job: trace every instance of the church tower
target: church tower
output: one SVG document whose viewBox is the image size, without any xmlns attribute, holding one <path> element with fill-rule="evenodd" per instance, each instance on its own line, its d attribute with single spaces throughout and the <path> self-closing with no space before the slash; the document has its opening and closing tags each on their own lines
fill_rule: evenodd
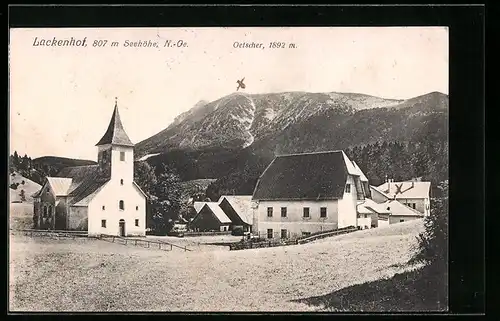
<svg viewBox="0 0 500 321">
<path fill-rule="evenodd" d="M 133 183 L 134 173 L 134 145 L 129 138 L 124 129 L 119 115 L 116 98 L 115 100 L 115 107 L 108 127 L 105 133 L 96 145 L 98 148 L 98 164 L 100 168 L 100 175 L 104 178 L 110 178 L 112 182 L 119 182 L 120 185 Z"/>
</svg>

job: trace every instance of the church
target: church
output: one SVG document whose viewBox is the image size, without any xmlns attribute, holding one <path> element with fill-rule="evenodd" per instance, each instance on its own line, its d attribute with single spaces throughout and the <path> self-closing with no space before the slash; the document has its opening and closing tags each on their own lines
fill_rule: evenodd
<svg viewBox="0 0 500 321">
<path fill-rule="evenodd" d="M 114 109 L 108 128 L 97 144 L 98 160 L 96 165 L 79 166 L 63 168 L 55 177 L 47 177 L 41 189 L 33 195 L 34 199 L 34 220 L 36 227 L 40 229 L 88 231 L 88 236 L 107 235 L 134 236 L 144 236 L 146 229 L 146 208 L 147 196 L 134 181 L 134 146 L 125 131 L 119 115 L 116 101 Z"/>
</svg>

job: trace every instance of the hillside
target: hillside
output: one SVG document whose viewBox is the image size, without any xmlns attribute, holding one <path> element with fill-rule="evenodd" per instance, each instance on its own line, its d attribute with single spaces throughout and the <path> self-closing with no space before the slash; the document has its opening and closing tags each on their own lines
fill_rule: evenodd
<svg viewBox="0 0 500 321">
<path fill-rule="evenodd" d="M 61 169 L 67 167 L 76 166 L 93 165 L 97 164 L 95 161 L 69 158 L 53 156 L 44 156 L 37 158 L 33 159 L 34 165 L 43 168 L 43 166 L 49 166 L 57 169 Z"/>
<path fill-rule="evenodd" d="M 411 277 L 414 267 L 404 265 L 411 256 L 416 237 L 423 229 L 423 221 L 417 220 L 371 230 L 360 231 L 341 237 L 335 237 L 304 245 L 237 251 L 224 250 L 201 252 L 165 251 L 118 244 L 96 240 L 54 240 L 11 236 L 10 258 L 11 310 L 40 311 L 224 311 L 412 311 L 437 311 L 436 304 L 422 297 L 422 288 L 427 287 L 426 280 Z M 67 281 L 67 272 L 72 270 L 72 282 Z"/>
<path fill-rule="evenodd" d="M 33 201 L 32 195 L 40 189 L 41 185 L 29 179 L 24 177 L 20 174 L 18 172 L 14 172 L 9 175 L 9 190 L 10 194 L 9 198 L 11 203 L 16 202 L 32 203 Z M 21 191 L 24 191 L 25 196 L 25 200 L 23 202 L 21 196 Z M 14 190 L 14 185 L 17 185 Z"/>
<path fill-rule="evenodd" d="M 136 145 L 136 156 L 140 157 L 145 155 L 179 149 L 184 150 L 201 150 L 209 148 L 239 149 L 254 145 L 259 145 L 265 148 L 288 149 L 286 144 L 295 143 L 296 138 L 307 134 L 310 138 L 301 139 L 299 148 L 306 145 L 313 149 L 322 149 L 332 144 L 327 140 L 337 141 L 340 136 L 340 145 L 352 146 L 361 142 L 366 143 L 375 139 L 408 140 L 418 128 L 426 127 L 421 122 L 427 118 L 438 118 L 438 123 L 447 124 L 448 104 L 448 96 L 435 92 L 405 100 L 386 99 L 357 93 L 320 93 L 286 92 L 273 94 L 256 94 L 234 93 L 209 103 L 201 101 L 189 111 L 180 115 L 166 129 Z M 350 139 L 354 131 L 354 140 Z M 372 118 L 377 121 L 371 123 Z"/>
</svg>

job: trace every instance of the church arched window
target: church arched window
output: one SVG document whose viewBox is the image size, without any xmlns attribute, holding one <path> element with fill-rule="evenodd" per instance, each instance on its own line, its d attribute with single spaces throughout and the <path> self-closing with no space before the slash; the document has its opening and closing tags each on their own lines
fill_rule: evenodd
<svg viewBox="0 0 500 321">
<path fill-rule="evenodd" d="M 121 200 L 119 202 L 119 208 L 120 210 L 124 210 L 124 202 L 125 201 Z"/>
</svg>

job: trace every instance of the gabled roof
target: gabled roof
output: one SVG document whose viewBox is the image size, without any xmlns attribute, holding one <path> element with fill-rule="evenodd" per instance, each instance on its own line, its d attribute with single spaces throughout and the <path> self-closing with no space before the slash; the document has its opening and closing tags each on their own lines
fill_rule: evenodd
<svg viewBox="0 0 500 321">
<path fill-rule="evenodd" d="M 109 181 L 109 177 L 100 176 L 99 165 L 89 165 L 83 166 L 68 167 L 61 170 L 56 176 L 71 179 L 71 185 L 68 190 L 68 196 L 71 197 L 69 204 L 77 206 L 87 206 L 90 201 L 97 191 Z"/>
<path fill-rule="evenodd" d="M 367 178 L 360 168 L 355 162 L 356 161 L 352 161 L 353 166 L 354 166 L 356 171 L 358 175 L 359 177 L 360 175 L 360 180 L 363 182 L 368 182 L 368 180 Z"/>
<path fill-rule="evenodd" d="M 390 215 L 393 216 L 398 216 L 402 215 L 407 216 L 419 216 L 423 217 L 424 215 L 416 210 L 396 200 L 389 200 L 385 202 L 380 204 L 379 205 L 390 211 Z"/>
<path fill-rule="evenodd" d="M 391 199 L 394 198 L 389 195 L 385 193 L 376 187 L 377 186 L 370 185 L 370 191 L 379 193 L 380 194 L 388 199 Z"/>
<path fill-rule="evenodd" d="M 230 223 L 232 222 L 229 218 L 219 206 L 219 203 L 217 202 L 206 202 L 206 203 L 203 208 L 208 208 L 216 217 L 221 223 Z"/>
<path fill-rule="evenodd" d="M 72 178 L 60 177 L 47 177 L 47 181 L 56 196 L 67 196 L 72 183 Z"/>
<path fill-rule="evenodd" d="M 207 202 L 200 202 L 198 201 L 193 203 L 193 206 L 196 212 L 199 213 L 199 212 Z"/>
<path fill-rule="evenodd" d="M 95 146 L 110 144 L 126 146 L 130 146 L 133 147 L 134 145 L 130 140 L 123 127 L 119 114 L 117 106 L 115 102 L 115 107 L 107 130 L 103 136 Z"/>
<path fill-rule="evenodd" d="M 263 173 L 257 182 L 253 195 L 253 200 L 318 200 L 339 199 L 343 197 L 344 189 L 348 174 L 353 175 L 359 175 L 359 173 L 343 151 L 330 151 L 326 152 L 321 152 L 296 154 L 277 156 L 271 163 Z"/>
<path fill-rule="evenodd" d="M 251 207 L 252 195 L 225 195 L 221 196 L 218 203 L 220 203 L 223 199 L 227 200 L 236 213 L 244 223 L 251 225 L 253 224 L 253 211 Z"/>
<path fill-rule="evenodd" d="M 357 208 L 358 213 L 367 214 L 375 213 L 380 214 L 390 214 L 390 210 L 387 210 L 387 206 L 388 205 L 384 206 L 384 203 L 379 204 L 368 198 L 365 198 L 365 200 L 358 203 Z"/>
<path fill-rule="evenodd" d="M 377 187 L 377 191 L 378 190 L 386 194 L 391 198 L 401 199 L 410 198 L 430 198 L 430 190 L 431 182 L 387 182 Z M 401 186 L 401 192 L 397 194 L 399 186 Z"/>
</svg>

